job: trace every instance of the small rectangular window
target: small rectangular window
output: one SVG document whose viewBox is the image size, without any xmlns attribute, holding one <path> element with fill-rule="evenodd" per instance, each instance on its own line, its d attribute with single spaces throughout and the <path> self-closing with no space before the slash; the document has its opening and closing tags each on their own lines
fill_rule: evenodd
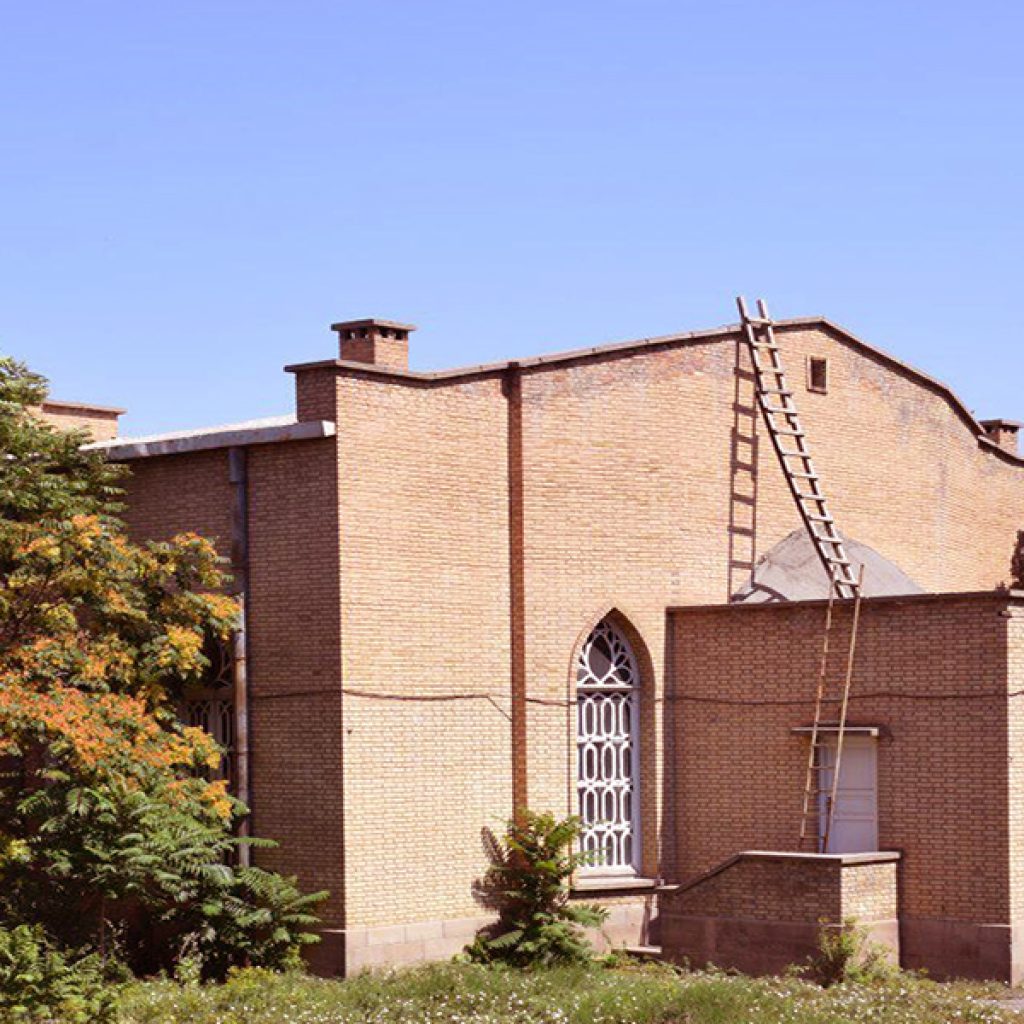
<svg viewBox="0 0 1024 1024">
<path fill-rule="evenodd" d="M 826 358 L 812 356 L 808 358 L 807 383 L 808 390 L 824 394 L 828 389 L 828 364 Z"/>
</svg>

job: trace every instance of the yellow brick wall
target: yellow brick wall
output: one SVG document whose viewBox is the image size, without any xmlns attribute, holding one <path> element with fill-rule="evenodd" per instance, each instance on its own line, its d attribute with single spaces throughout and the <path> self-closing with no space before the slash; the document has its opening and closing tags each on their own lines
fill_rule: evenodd
<svg viewBox="0 0 1024 1024">
<path fill-rule="evenodd" d="M 1007 629 L 1008 749 L 1009 822 L 1012 914 L 1014 920 L 1024 920 L 1024 609 L 1014 605 L 1008 610 Z"/>
<path fill-rule="evenodd" d="M 252 447 L 249 454 L 250 590 L 248 617 L 252 760 L 253 824 L 257 834 L 281 840 L 281 849 L 256 853 L 259 864 L 299 875 L 308 889 L 328 889 L 332 897 L 320 913 L 327 925 L 341 927 L 345 911 L 343 816 L 341 653 L 338 553 L 337 478 L 336 446 L 328 439 Z"/>
<path fill-rule="evenodd" d="M 878 725 L 878 818 L 880 850 L 901 850 L 900 909 L 906 917 L 997 923 L 1011 922 L 1010 801 L 1007 737 L 1006 597 L 986 596 L 865 600 L 850 707 L 850 724 Z M 666 700 L 667 731 L 673 738 L 666 771 L 665 866 L 671 877 L 684 878 L 699 874 L 742 848 L 796 850 L 808 739 L 790 731 L 811 722 L 824 614 L 821 604 L 676 610 L 672 615 L 672 666 Z"/>
<path fill-rule="evenodd" d="M 130 474 L 124 482 L 127 526 L 133 538 L 163 540 L 182 532 L 196 532 L 213 541 L 222 555 L 229 555 L 231 538 L 231 494 L 226 450 L 213 450 L 182 456 L 171 456 L 133 461 L 130 465 Z"/>
<path fill-rule="evenodd" d="M 118 432 L 118 417 L 121 411 L 63 404 L 45 403 L 33 411 L 42 420 L 60 431 L 85 430 L 92 441 L 103 441 L 115 438 Z"/>
<path fill-rule="evenodd" d="M 506 409 L 499 380 L 472 381 L 438 391 L 404 387 L 345 377 L 339 381 L 339 497 L 341 513 L 341 575 L 347 919 L 349 924 L 382 925 L 412 920 L 479 915 L 471 885 L 486 869 L 481 829 L 499 827 L 512 808 L 509 682 L 509 591 Z"/>
<path fill-rule="evenodd" d="M 667 655 L 666 606 L 724 601 L 744 581 L 751 563 L 800 524 L 764 430 L 752 409 L 751 383 L 734 336 L 544 364 L 503 371 L 435 381 L 331 367 L 299 372 L 299 418 L 337 419 L 338 439 L 252 448 L 254 777 L 257 828 L 286 843 L 271 861 L 335 892 L 329 923 L 368 926 L 480 914 L 471 887 L 486 866 L 480 830 L 499 827 L 512 808 L 513 794 L 513 685 L 525 687 L 525 755 L 518 783 L 534 808 L 574 809 L 571 662 L 579 643 L 596 621 L 614 608 L 643 664 L 641 797 L 644 809 L 644 872 L 666 872 L 680 814 L 661 766 L 683 764 L 691 748 L 663 713 Z M 778 331 L 817 465 L 841 529 L 880 551 L 931 591 L 990 588 L 1006 577 L 1024 484 L 1024 469 L 980 446 L 961 416 L 937 390 L 821 327 L 790 327 Z M 215 451 L 135 462 L 129 514 L 137 535 L 158 535 L 190 527 L 225 540 L 229 533 L 226 458 Z M 994 844 L 1007 821 L 986 788 L 966 816 L 953 811 L 971 787 L 949 778 L 929 798 L 964 831 L 981 826 Z M 776 775 L 781 789 L 802 777 L 796 743 L 788 737 L 769 759 L 744 762 L 748 773 Z M 813 651 L 779 656 L 780 687 L 802 688 L 814 677 Z M 819 396 L 804 389 L 804 361 L 811 354 L 829 358 L 830 392 Z M 717 742 L 737 744 L 724 717 L 700 723 Z M 754 812 L 740 802 L 732 828 L 747 835 Z M 961 709 L 936 710 L 935 729 L 942 735 Z M 898 766 L 908 779 L 934 784 L 912 760 Z M 983 662 L 991 636 L 962 641 Z M 942 911 L 942 896 L 922 883 L 920 899 Z M 767 835 L 790 836 L 790 809 Z M 745 844 L 720 842 L 723 857 Z M 987 872 L 994 862 L 986 852 L 976 854 Z"/>
</svg>

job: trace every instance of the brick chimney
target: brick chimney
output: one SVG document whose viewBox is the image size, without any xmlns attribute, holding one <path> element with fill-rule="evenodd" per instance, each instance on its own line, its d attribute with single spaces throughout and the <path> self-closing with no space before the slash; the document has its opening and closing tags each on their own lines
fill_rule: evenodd
<svg viewBox="0 0 1024 1024">
<path fill-rule="evenodd" d="M 415 325 L 372 318 L 333 323 L 331 329 L 338 334 L 341 360 L 371 364 L 389 369 L 408 370 L 409 333 L 417 329 Z"/>
<path fill-rule="evenodd" d="M 1022 425 L 1020 422 L 1001 419 L 982 420 L 980 422 L 988 438 L 1010 453 L 1016 455 L 1018 454 L 1018 433 Z"/>
</svg>

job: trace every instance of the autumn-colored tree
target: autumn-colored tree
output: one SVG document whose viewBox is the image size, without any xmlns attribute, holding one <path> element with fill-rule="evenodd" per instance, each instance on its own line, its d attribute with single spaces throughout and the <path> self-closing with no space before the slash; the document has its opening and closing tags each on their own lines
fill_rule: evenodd
<svg viewBox="0 0 1024 1024">
<path fill-rule="evenodd" d="M 224 580 L 212 544 L 194 534 L 142 546 L 130 543 L 116 514 L 122 468 L 108 464 L 101 453 L 83 451 L 84 434 L 54 430 L 32 412 L 46 395 L 45 381 L 14 361 L 0 358 L 0 753 L 24 753 L 42 743 L 53 754 L 79 767 L 130 773 L 140 768 L 186 769 L 215 756 L 211 742 L 199 731 L 166 728 L 172 700 L 187 681 L 200 677 L 208 664 L 202 652 L 206 636 L 227 636 L 237 615 L 234 601 L 221 592 Z M 223 815 L 231 813 L 220 784 L 197 783 Z"/>
<path fill-rule="evenodd" d="M 221 562 L 210 542 L 192 533 L 140 545 L 129 540 L 118 514 L 123 470 L 85 447 L 85 434 L 54 430 L 35 411 L 46 396 L 46 381 L 15 361 L 0 356 L 0 769 L 0 916 L 44 924 L 60 940 L 91 943 L 105 953 L 109 937 L 131 932 L 136 965 L 166 964 L 173 945 L 204 945 L 208 959 L 229 964 L 232 954 L 213 955 L 217 938 L 209 923 L 234 909 L 235 946 L 259 960 L 258 932 L 283 925 L 274 956 L 301 941 L 311 898 L 299 896 L 291 882 L 252 868 L 229 868 L 232 819 L 246 811 L 209 772 L 222 752 L 203 731 L 179 724 L 174 709 L 185 687 L 207 671 L 210 644 L 225 641 L 235 623 L 238 605 L 225 592 Z"/>
</svg>

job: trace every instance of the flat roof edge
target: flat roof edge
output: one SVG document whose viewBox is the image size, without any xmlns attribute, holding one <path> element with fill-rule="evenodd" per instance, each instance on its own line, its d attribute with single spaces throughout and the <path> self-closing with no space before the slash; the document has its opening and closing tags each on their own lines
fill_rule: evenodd
<svg viewBox="0 0 1024 1024">
<path fill-rule="evenodd" d="M 331 437 L 336 434 L 336 424 L 330 421 L 312 420 L 283 425 L 215 431 L 204 434 L 150 441 L 122 442 L 117 441 L 97 442 L 83 446 L 84 450 L 103 452 L 110 461 L 128 461 L 159 456 L 174 455 L 207 450 Z"/>
<path fill-rule="evenodd" d="M 540 367 L 588 358 L 595 358 L 681 342 L 708 340 L 739 333 L 742 329 L 741 325 L 733 324 L 707 329 L 610 343 L 536 356 L 490 363 L 478 364 L 437 371 L 403 370 L 346 360 L 332 359 L 285 365 L 284 371 L 294 373 L 308 370 L 334 368 L 344 370 L 354 370 L 385 378 L 415 382 L 440 382 L 486 374 L 500 373 L 510 369 Z M 777 326 L 814 324 L 823 322 L 820 316 L 775 322 Z"/>
<path fill-rule="evenodd" d="M 38 407 L 44 411 L 48 409 L 77 410 L 107 416 L 119 416 L 125 414 L 126 409 L 118 407 L 112 407 L 86 402 L 71 401 L 55 399 L 47 397 Z"/>
<path fill-rule="evenodd" d="M 975 591 L 930 592 L 912 594 L 864 596 L 863 604 L 882 604 L 923 603 L 960 600 L 1024 602 L 1024 590 L 1012 589 L 994 589 Z M 828 606 L 828 598 L 816 598 L 808 600 L 799 600 L 752 602 L 725 602 L 667 606 L 666 614 L 680 614 L 689 612 L 728 611 L 761 612 L 780 611 L 786 609 L 799 609 Z"/>
</svg>

